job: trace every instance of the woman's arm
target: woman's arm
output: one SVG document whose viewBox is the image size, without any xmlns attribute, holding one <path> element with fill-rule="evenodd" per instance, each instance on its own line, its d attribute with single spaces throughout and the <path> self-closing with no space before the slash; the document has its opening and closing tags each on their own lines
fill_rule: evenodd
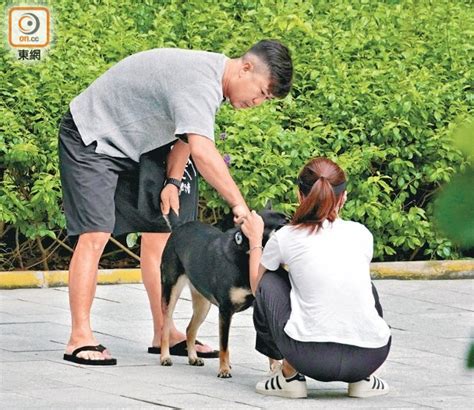
<svg viewBox="0 0 474 410">
<path fill-rule="evenodd" d="M 253 210 L 244 221 L 241 227 L 242 231 L 247 237 L 249 241 L 249 279 L 252 292 L 254 296 L 255 296 L 258 285 L 262 277 L 266 270 L 266 268 L 260 264 L 260 262 L 263 250 L 262 243 L 264 224 L 262 218 Z"/>
<path fill-rule="evenodd" d="M 250 278 L 250 282 L 252 293 L 255 296 L 260 282 L 264 273 L 266 272 L 266 268 L 262 265 L 260 263 L 261 252 L 260 250 L 260 255 L 258 255 L 258 260 L 255 265 L 254 267 L 252 264 L 252 255 L 250 258 L 250 272 L 249 274 Z"/>
</svg>

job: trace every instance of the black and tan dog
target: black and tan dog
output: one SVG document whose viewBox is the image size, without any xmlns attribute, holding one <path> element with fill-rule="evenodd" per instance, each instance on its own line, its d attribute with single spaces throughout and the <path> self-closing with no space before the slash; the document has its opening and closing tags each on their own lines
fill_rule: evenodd
<svg viewBox="0 0 474 410">
<path fill-rule="evenodd" d="M 249 268 L 248 241 L 239 228 L 234 228 L 224 232 L 216 228 L 194 220 L 174 228 L 165 248 L 161 264 L 162 298 L 165 313 L 161 346 L 160 363 L 165 366 L 172 366 L 169 349 L 169 334 L 171 319 L 179 296 L 185 284 L 189 282 L 192 296 L 193 315 L 186 331 L 189 365 L 202 366 L 205 362 L 198 357 L 194 347 L 198 329 L 207 316 L 211 303 L 217 306 L 219 310 L 220 364 L 218 377 L 225 378 L 231 377 L 228 345 L 231 320 L 234 313 L 247 309 L 252 303 L 254 299 L 250 289 L 249 278 Z M 272 233 L 287 223 L 286 215 L 270 210 L 259 211 L 264 223 L 263 245 L 267 241 Z"/>
</svg>

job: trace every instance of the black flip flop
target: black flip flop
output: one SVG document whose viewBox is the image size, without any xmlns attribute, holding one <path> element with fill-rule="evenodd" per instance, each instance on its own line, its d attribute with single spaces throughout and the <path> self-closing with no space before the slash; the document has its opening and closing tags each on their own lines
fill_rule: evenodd
<svg viewBox="0 0 474 410">
<path fill-rule="evenodd" d="M 70 354 L 64 354 L 63 359 L 77 364 L 88 365 L 104 365 L 102 366 L 111 365 L 116 365 L 117 361 L 115 358 L 98 360 L 99 359 L 88 359 L 77 357 L 77 354 L 83 351 L 93 351 L 102 352 L 106 350 L 105 346 L 99 345 L 95 346 L 83 346 L 76 349 Z"/>
<path fill-rule="evenodd" d="M 178 343 L 170 348 L 170 355 L 177 356 L 187 357 L 188 355 L 186 342 L 185 340 Z M 219 358 L 219 351 L 214 350 L 209 352 L 197 352 L 197 356 L 201 358 Z M 148 347 L 148 354 L 161 354 L 161 348 L 159 347 Z M 203 345 L 203 343 L 197 340 L 195 342 L 196 345 Z"/>
</svg>

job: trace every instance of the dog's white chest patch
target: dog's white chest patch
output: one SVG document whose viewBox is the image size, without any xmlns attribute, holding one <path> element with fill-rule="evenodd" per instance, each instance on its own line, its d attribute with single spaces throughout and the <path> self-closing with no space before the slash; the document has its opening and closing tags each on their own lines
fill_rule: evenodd
<svg viewBox="0 0 474 410">
<path fill-rule="evenodd" d="M 230 290 L 230 299 L 234 305 L 237 305 L 244 304 L 246 300 L 246 297 L 251 294 L 251 289 L 233 287 Z"/>
</svg>

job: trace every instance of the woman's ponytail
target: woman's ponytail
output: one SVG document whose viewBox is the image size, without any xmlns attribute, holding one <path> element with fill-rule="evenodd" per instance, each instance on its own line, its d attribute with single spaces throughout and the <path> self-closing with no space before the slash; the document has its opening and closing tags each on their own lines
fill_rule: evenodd
<svg viewBox="0 0 474 410">
<path fill-rule="evenodd" d="M 313 232 L 321 228 L 323 223 L 326 219 L 332 222 L 337 218 L 337 206 L 341 196 L 345 190 L 345 175 L 341 168 L 329 159 L 320 157 L 312 160 L 304 167 L 299 176 L 298 181 L 298 186 L 301 198 L 301 202 L 292 219 L 291 224 L 304 228 L 308 228 Z"/>
</svg>

